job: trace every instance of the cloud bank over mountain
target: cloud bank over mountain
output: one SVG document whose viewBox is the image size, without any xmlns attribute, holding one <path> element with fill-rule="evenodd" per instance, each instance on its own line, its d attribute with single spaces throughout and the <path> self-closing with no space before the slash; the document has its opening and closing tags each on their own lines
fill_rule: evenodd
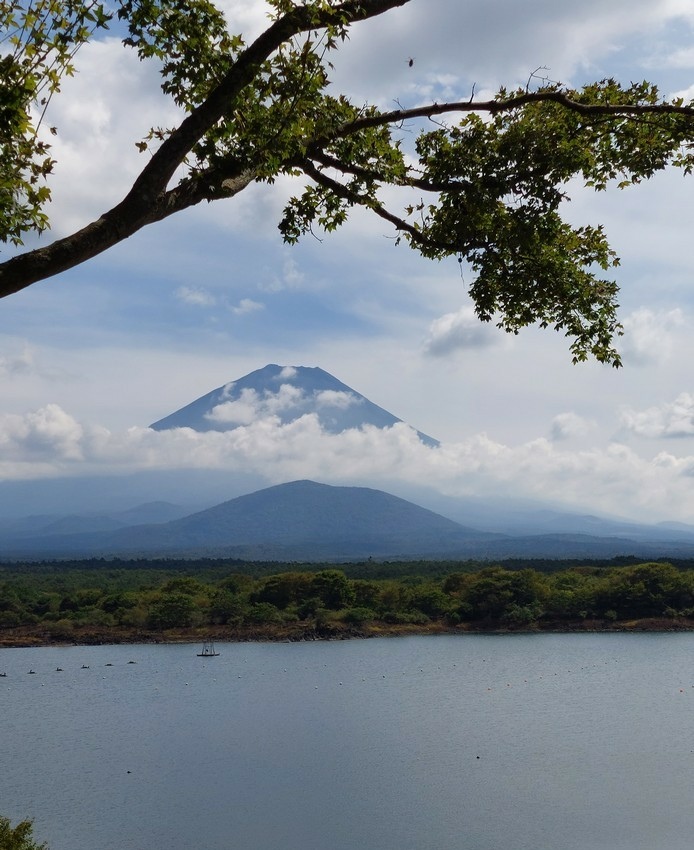
<svg viewBox="0 0 694 850">
<path fill-rule="evenodd" d="M 388 487 L 394 492 L 400 487 L 425 486 L 453 496 L 510 496 L 537 499 L 593 511 L 603 511 L 643 520 L 690 519 L 694 509 L 692 487 L 694 457 L 679 457 L 665 450 L 646 460 L 624 444 L 614 443 L 604 449 L 574 450 L 563 441 L 543 438 L 516 445 L 502 444 L 482 434 L 460 442 L 431 447 L 422 443 L 414 430 L 404 423 L 383 429 L 372 426 L 335 433 L 325 430 L 314 412 L 283 425 L 277 415 L 269 415 L 231 430 L 199 432 L 187 427 L 160 431 L 137 426 L 121 432 L 81 423 L 54 404 L 22 417 L 0 417 L 0 475 L 5 480 L 33 479 L 185 469 L 229 472 L 230 476 L 253 474 L 269 484 L 309 477 L 329 483 Z"/>
</svg>

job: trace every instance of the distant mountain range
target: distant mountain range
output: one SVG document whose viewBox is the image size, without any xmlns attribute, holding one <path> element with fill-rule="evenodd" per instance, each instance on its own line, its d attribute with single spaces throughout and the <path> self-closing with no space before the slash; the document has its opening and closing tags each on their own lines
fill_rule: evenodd
<svg viewBox="0 0 694 850">
<path fill-rule="evenodd" d="M 366 426 L 385 428 L 402 423 L 402 420 L 380 407 L 327 372 L 317 367 L 287 366 L 270 364 L 210 392 L 149 426 L 157 431 L 186 427 L 200 432 L 233 430 L 268 415 L 276 416 L 282 424 L 290 423 L 307 414 L 316 415 L 324 431 L 335 433 Z M 418 431 L 419 438 L 427 445 L 436 446 L 438 441 Z"/>
<path fill-rule="evenodd" d="M 28 517 L 0 522 L 0 559 L 120 556 L 124 557 L 228 557 L 258 560 L 307 561 L 346 561 L 368 559 L 399 559 L 610 558 L 621 554 L 646 558 L 665 557 L 694 558 L 694 528 L 689 526 L 673 528 L 604 521 L 595 517 L 583 518 L 593 533 L 499 533 L 470 527 L 383 491 L 359 487 L 336 487 L 309 481 L 297 481 L 260 490 L 182 517 L 183 508 L 167 503 L 148 504 L 119 515 L 55 517 Z"/>
</svg>

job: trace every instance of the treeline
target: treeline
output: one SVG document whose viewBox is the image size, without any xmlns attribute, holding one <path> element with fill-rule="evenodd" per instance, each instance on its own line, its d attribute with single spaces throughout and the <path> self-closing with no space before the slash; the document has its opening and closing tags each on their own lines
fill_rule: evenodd
<svg viewBox="0 0 694 850">
<path fill-rule="evenodd" d="M 578 566 L 549 573 L 530 568 L 508 569 L 499 566 L 451 571 L 442 576 L 407 575 L 397 578 L 349 577 L 343 569 L 289 570 L 261 576 L 238 572 L 219 573 L 220 566 L 194 575 L 166 569 L 124 568 L 114 565 L 77 569 L 44 567 L 9 569 L 6 565 L 0 573 L 0 637 L 6 637 L 19 630 L 39 632 L 48 640 L 72 640 L 86 633 L 109 635 L 165 634 L 172 630 L 196 630 L 227 635 L 286 633 L 329 633 L 331 629 L 369 632 L 382 627 L 439 627 L 469 629 L 505 629 L 599 627 L 646 619 L 664 620 L 676 627 L 694 627 L 694 570 L 680 569 L 670 563 L 652 562 L 623 567 Z"/>
</svg>

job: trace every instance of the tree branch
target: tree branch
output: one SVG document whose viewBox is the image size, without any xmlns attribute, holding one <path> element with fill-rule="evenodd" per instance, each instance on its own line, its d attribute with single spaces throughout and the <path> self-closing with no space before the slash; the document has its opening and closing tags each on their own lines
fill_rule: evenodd
<svg viewBox="0 0 694 850">
<path fill-rule="evenodd" d="M 297 7 L 277 20 L 247 48 L 239 56 L 230 70 L 202 103 L 192 111 L 158 148 L 122 203 L 126 205 L 131 197 L 136 199 L 162 191 L 194 145 L 222 118 L 230 113 L 230 105 L 241 91 L 252 82 L 262 63 L 284 43 L 300 33 L 346 22 L 351 23 L 377 16 L 395 7 L 404 5 L 411 0 L 348 0 L 338 6 L 320 13 L 317 20 L 306 7 Z"/>
<path fill-rule="evenodd" d="M 232 110 L 234 101 L 241 91 L 252 82 L 263 62 L 285 42 L 300 33 L 335 25 L 344 25 L 368 19 L 405 4 L 411 0 L 346 0 L 339 5 L 314 13 L 307 7 L 297 7 L 277 20 L 240 54 L 229 71 L 203 102 L 189 114 L 158 148 L 121 202 L 79 231 L 49 245 L 14 257 L 0 265 L 0 298 L 15 293 L 38 281 L 70 269 L 94 257 L 132 235 L 146 225 L 211 196 L 209 186 L 206 193 L 195 180 L 167 192 L 167 187 L 172 177 L 196 143 L 221 119 Z M 223 191 L 220 196 L 228 196 L 230 191 Z"/>
<path fill-rule="evenodd" d="M 380 217 L 392 224 L 397 230 L 407 233 L 414 242 L 448 251 L 455 252 L 457 248 L 453 244 L 435 242 L 429 239 L 415 227 L 401 218 L 391 213 L 379 203 L 371 199 L 367 199 L 335 180 L 331 178 L 314 166 L 312 162 L 305 160 L 300 166 L 305 173 L 319 185 L 331 191 L 351 204 L 368 208 Z"/>
<path fill-rule="evenodd" d="M 383 175 L 377 171 L 346 163 L 337 158 L 318 150 L 311 145 L 309 149 L 310 157 L 324 166 L 332 168 L 346 174 L 351 174 L 361 179 L 383 182 Z M 447 192 L 471 190 L 473 185 L 468 181 L 428 181 L 409 175 L 396 184 L 405 188 L 410 187 L 432 192 Z M 303 160 L 298 165 L 302 168 Z"/>
<path fill-rule="evenodd" d="M 315 139 L 312 143 L 317 149 L 336 139 L 348 136 L 369 128 L 399 123 L 416 118 L 427 118 L 448 113 L 471 113 L 484 112 L 490 114 L 496 114 L 515 110 L 533 103 L 555 102 L 569 110 L 587 116 L 636 116 L 655 114 L 669 115 L 676 114 L 694 119 L 694 107 L 669 104 L 587 104 L 572 100 L 565 92 L 542 91 L 526 93 L 505 100 L 469 101 L 445 103 L 434 103 L 409 109 L 400 109 L 366 116 L 344 124 L 328 136 Z"/>
</svg>

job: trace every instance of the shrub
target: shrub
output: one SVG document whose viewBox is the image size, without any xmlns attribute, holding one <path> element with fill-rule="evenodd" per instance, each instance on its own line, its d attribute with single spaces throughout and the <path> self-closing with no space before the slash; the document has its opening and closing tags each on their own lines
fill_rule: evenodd
<svg viewBox="0 0 694 850">
<path fill-rule="evenodd" d="M 342 614 L 342 618 L 344 622 L 355 625 L 360 625 L 366 622 L 374 620 L 376 616 L 375 612 L 371 609 L 366 607 L 353 607 L 355 608 L 346 609 Z"/>
</svg>

